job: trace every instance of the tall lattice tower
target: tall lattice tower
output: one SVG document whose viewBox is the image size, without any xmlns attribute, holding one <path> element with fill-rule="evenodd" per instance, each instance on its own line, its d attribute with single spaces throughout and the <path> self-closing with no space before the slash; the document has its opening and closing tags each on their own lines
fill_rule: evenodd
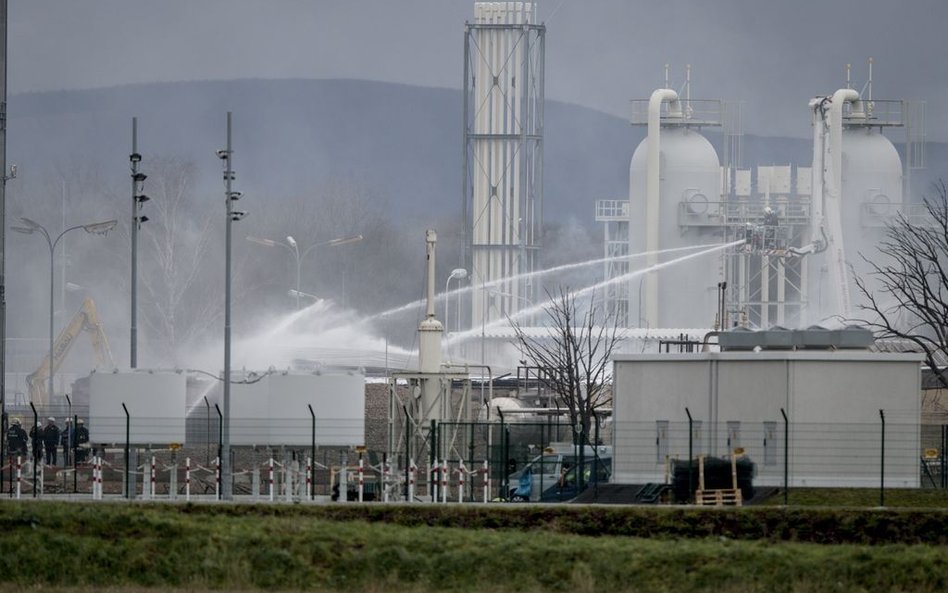
<svg viewBox="0 0 948 593">
<path fill-rule="evenodd" d="M 476 328 L 514 314 L 534 301 L 535 287 L 531 279 L 522 276 L 537 269 L 537 256 L 541 245 L 542 207 L 544 64 L 545 26 L 536 22 L 536 2 L 476 2 L 474 22 L 466 24 L 464 47 L 464 187 L 463 203 L 466 258 L 473 288 L 471 300 L 471 327 Z"/>
</svg>

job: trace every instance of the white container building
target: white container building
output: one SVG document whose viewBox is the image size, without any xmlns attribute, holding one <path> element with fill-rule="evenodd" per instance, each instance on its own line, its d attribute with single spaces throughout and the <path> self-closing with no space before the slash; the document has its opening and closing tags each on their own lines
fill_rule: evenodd
<svg viewBox="0 0 948 593">
<path fill-rule="evenodd" d="M 919 486 L 920 354 L 880 354 L 865 350 L 767 350 L 717 353 L 618 355 L 614 362 L 614 479 L 618 483 L 664 482 L 669 459 L 689 459 L 688 409 L 693 419 L 691 443 L 693 458 L 701 454 L 723 457 L 739 447 L 756 465 L 755 485 L 782 486 L 787 466 L 790 486 L 879 487 L 882 462 L 882 410 L 886 420 L 885 483 L 887 487 L 915 487 Z"/>
</svg>

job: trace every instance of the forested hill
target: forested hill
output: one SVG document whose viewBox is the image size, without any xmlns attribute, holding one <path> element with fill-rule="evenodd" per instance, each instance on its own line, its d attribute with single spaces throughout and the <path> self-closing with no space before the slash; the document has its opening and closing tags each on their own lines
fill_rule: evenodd
<svg viewBox="0 0 948 593">
<path fill-rule="evenodd" d="M 8 159 L 22 170 L 42 171 L 68 161 L 94 160 L 104 172 L 114 168 L 119 179 L 125 174 L 130 144 L 130 120 L 133 115 L 139 118 L 139 148 L 146 158 L 153 154 L 193 159 L 199 168 L 217 169 L 214 151 L 225 144 L 225 111 L 234 111 L 235 166 L 241 188 L 249 195 L 297 194 L 330 178 L 356 178 L 400 216 L 414 216 L 432 220 L 460 213 L 462 105 L 460 91 L 355 80 L 240 80 L 217 82 L 183 82 L 134 85 L 92 90 L 19 94 L 10 97 Z M 620 118 L 571 104 L 549 101 L 546 106 L 544 187 L 547 221 L 558 222 L 571 218 L 591 224 L 595 199 L 627 196 L 629 158 L 645 132 Z M 745 136 L 744 165 L 796 163 L 805 164 L 810 160 L 809 119 L 804 105 L 800 115 L 800 139 Z M 948 152 L 943 145 L 929 145 L 929 177 L 941 175 L 936 166 Z"/>
</svg>

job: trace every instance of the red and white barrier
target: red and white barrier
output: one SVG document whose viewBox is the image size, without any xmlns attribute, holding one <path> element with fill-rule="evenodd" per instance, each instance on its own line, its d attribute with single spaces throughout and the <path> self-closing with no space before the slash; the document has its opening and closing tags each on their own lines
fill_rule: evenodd
<svg viewBox="0 0 948 593">
<path fill-rule="evenodd" d="M 441 473 L 441 502 L 446 504 L 448 499 L 448 490 L 449 476 L 448 463 L 446 459 L 442 460 Z"/>
<path fill-rule="evenodd" d="M 360 454 L 359 460 L 358 473 L 358 500 L 360 503 L 364 502 L 364 460 Z"/>
<path fill-rule="evenodd" d="M 389 501 L 389 492 L 388 487 L 391 477 L 390 464 L 383 461 L 382 493 L 383 491 L 383 502 L 388 503 Z"/>
<path fill-rule="evenodd" d="M 483 463 L 482 473 L 483 477 L 483 502 L 485 503 L 489 502 L 489 497 L 491 486 L 489 473 L 489 469 L 487 459 Z"/>
<path fill-rule="evenodd" d="M 219 457 L 216 457 L 214 461 L 215 469 L 215 498 L 220 498 L 221 478 L 221 461 Z"/>
<path fill-rule="evenodd" d="M 93 478 L 92 482 L 93 494 L 93 500 L 102 500 L 102 472 L 101 459 L 98 455 L 93 458 Z"/>
<path fill-rule="evenodd" d="M 191 481 L 190 460 L 189 456 L 186 460 L 185 485 L 185 489 L 186 501 L 190 501 Z"/>
<path fill-rule="evenodd" d="M 313 467 L 311 458 L 307 458 L 306 463 L 306 491 L 305 496 L 308 501 L 313 501 L 313 491 L 312 482 L 314 478 L 313 473 Z"/>
<path fill-rule="evenodd" d="M 269 459 L 268 472 L 268 496 L 270 502 L 274 501 L 275 494 L 274 487 L 274 460 L 271 456 Z"/>
<path fill-rule="evenodd" d="M 16 469 L 16 477 L 17 481 L 16 488 L 16 499 L 21 499 L 22 483 L 22 460 L 21 456 L 17 456 Z"/>
<path fill-rule="evenodd" d="M 464 497 L 465 474 L 466 472 L 463 460 L 459 460 L 459 467 L 457 471 L 458 475 L 458 503 L 463 503 Z"/>
<path fill-rule="evenodd" d="M 408 501 L 409 503 L 414 501 L 415 497 L 415 489 L 416 471 L 416 467 L 413 460 L 411 459 L 409 467 Z"/>
<path fill-rule="evenodd" d="M 156 460 L 155 456 L 152 456 L 151 461 L 149 477 L 150 481 L 149 494 L 152 499 L 156 498 Z"/>
</svg>

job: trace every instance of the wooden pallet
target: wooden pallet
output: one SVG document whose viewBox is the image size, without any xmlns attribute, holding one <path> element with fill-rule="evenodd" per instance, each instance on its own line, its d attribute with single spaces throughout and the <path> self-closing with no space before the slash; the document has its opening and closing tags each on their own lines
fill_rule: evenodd
<svg viewBox="0 0 948 593">
<path fill-rule="evenodd" d="M 704 462 L 705 455 L 699 455 L 699 486 L 695 493 L 695 504 L 701 506 L 742 506 L 742 494 L 738 486 L 736 463 L 738 456 L 743 453 L 742 449 L 734 451 L 731 456 L 732 489 L 721 489 L 705 490 Z"/>
<path fill-rule="evenodd" d="M 740 489 L 718 489 L 714 490 L 697 490 L 695 493 L 695 504 L 701 506 L 742 506 L 742 495 Z"/>
</svg>

